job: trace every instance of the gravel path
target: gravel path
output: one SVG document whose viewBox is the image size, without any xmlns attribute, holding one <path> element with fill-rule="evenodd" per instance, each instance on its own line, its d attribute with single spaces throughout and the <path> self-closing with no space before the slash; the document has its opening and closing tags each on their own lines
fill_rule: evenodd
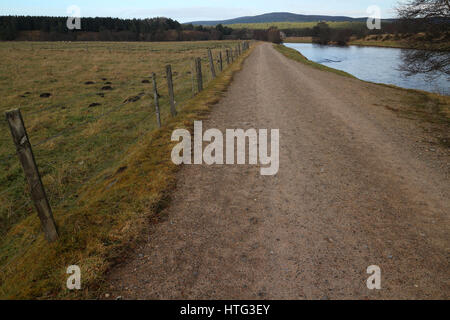
<svg viewBox="0 0 450 320">
<path fill-rule="evenodd" d="M 108 276 L 111 298 L 121 295 L 125 299 L 370 299 L 449 298 L 449 226 L 448 215 L 450 211 L 449 155 L 447 150 L 422 142 L 432 139 L 416 121 L 400 117 L 381 104 L 399 104 L 398 90 L 375 85 L 318 70 L 287 59 L 267 44 L 258 46 L 244 64 L 243 70 L 237 74 L 225 97 L 214 107 L 209 120 L 203 123 L 203 129 L 263 128 L 280 129 L 280 170 L 276 176 L 261 176 L 258 166 L 186 166 L 179 172 L 177 188 L 171 206 L 162 213 L 162 221 L 150 227 L 147 242 L 132 255 L 132 259 L 114 269 Z M 371 265 L 379 265 L 382 271 L 382 290 L 371 291 L 366 288 L 366 268 Z"/>
</svg>

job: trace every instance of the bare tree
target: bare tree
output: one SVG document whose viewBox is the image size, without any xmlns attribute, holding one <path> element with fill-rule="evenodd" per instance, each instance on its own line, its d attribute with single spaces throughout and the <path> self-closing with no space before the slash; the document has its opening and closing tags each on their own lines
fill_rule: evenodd
<svg viewBox="0 0 450 320">
<path fill-rule="evenodd" d="M 399 69 L 403 71 L 409 76 L 421 73 L 426 74 L 432 78 L 438 74 L 443 73 L 450 77 L 450 48 L 449 44 L 450 28 L 450 0 L 410 0 L 400 6 L 397 10 L 398 15 L 405 23 L 414 24 L 421 24 L 427 27 L 426 35 L 423 39 L 419 41 L 413 37 L 409 40 L 409 45 L 417 50 L 405 50 L 402 54 L 403 62 Z"/>
<path fill-rule="evenodd" d="M 426 19 L 433 18 L 450 18 L 450 0 L 411 0 L 401 5 L 397 10 L 399 16 L 404 19 L 415 19 L 422 18 Z"/>
</svg>

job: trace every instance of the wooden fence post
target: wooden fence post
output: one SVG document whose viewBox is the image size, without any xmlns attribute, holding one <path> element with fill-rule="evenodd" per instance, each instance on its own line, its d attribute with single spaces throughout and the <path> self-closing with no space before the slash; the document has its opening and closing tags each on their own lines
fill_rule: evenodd
<svg viewBox="0 0 450 320">
<path fill-rule="evenodd" d="M 196 68 L 197 82 L 198 92 L 201 92 L 203 89 L 203 82 L 202 73 L 201 62 L 201 58 L 196 58 Z"/>
<path fill-rule="evenodd" d="M 52 211 L 45 192 L 31 146 L 21 113 L 19 109 L 17 109 L 6 112 L 6 116 L 17 152 L 18 156 L 23 168 L 28 183 L 30 188 L 31 196 L 38 214 L 44 232 L 47 240 L 50 242 L 54 242 L 59 238 L 55 222 L 53 216 Z"/>
<path fill-rule="evenodd" d="M 173 85 L 172 74 L 171 65 L 167 65 L 166 68 L 166 75 L 168 86 L 169 96 L 170 100 L 170 104 L 171 108 L 170 107 L 171 114 L 174 118 L 177 114 L 176 107 L 175 108 L 174 92 Z"/>
<path fill-rule="evenodd" d="M 226 49 L 226 55 L 227 65 L 231 64 L 230 63 L 230 56 L 229 49 Z"/>
<path fill-rule="evenodd" d="M 232 64 L 234 61 L 234 50 L 232 48 L 230 50 L 231 60 Z"/>
<path fill-rule="evenodd" d="M 241 53 L 241 45 L 239 42 L 238 47 L 238 54 L 240 57 Z"/>
<path fill-rule="evenodd" d="M 213 80 L 214 79 L 216 78 L 216 74 L 215 70 L 214 61 L 212 55 L 211 49 L 208 49 L 208 54 L 210 66 L 211 71 L 212 75 Z"/>
<path fill-rule="evenodd" d="M 219 54 L 219 69 L 221 73 L 223 70 L 223 62 L 222 55 L 222 51 L 220 51 Z"/>
<path fill-rule="evenodd" d="M 159 96 L 157 88 L 156 76 L 155 73 L 152 73 L 153 88 L 154 94 L 155 109 L 157 122 L 159 128 L 161 128 L 161 127 L 160 108 L 159 107 Z"/>
<path fill-rule="evenodd" d="M 192 97 L 196 96 L 195 95 L 195 71 L 196 73 L 195 68 L 195 60 L 196 59 L 192 60 L 191 67 L 191 77 L 192 93 Z"/>
</svg>

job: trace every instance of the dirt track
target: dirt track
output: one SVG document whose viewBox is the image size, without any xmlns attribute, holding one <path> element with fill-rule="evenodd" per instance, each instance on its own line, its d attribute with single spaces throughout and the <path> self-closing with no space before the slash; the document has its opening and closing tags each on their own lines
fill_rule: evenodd
<svg viewBox="0 0 450 320">
<path fill-rule="evenodd" d="M 121 295 L 125 299 L 314 299 L 448 298 L 450 284 L 448 271 L 450 194 L 448 150 L 421 142 L 432 139 L 416 121 L 396 116 L 394 112 L 379 105 L 399 103 L 395 90 L 317 70 L 285 58 L 267 43 L 257 47 L 244 64 L 223 100 L 214 107 L 209 120 L 203 123 L 203 129 L 264 128 L 280 129 L 280 169 L 278 175 L 262 177 L 257 166 L 185 166 L 179 173 L 177 186 L 171 206 L 163 214 L 163 221 L 150 228 L 147 243 L 133 254 L 133 259 L 113 270 L 109 276 L 111 298 Z M 379 265 L 382 271 L 382 291 L 369 291 L 366 286 L 366 268 L 371 265 Z"/>
</svg>

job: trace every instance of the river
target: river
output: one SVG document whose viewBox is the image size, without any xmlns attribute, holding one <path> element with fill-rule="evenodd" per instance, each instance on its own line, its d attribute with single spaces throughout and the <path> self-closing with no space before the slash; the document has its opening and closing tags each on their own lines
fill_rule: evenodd
<svg viewBox="0 0 450 320">
<path fill-rule="evenodd" d="M 308 43 L 285 43 L 286 46 L 297 50 L 310 60 L 351 74 L 360 79 L 377 83 L 381 83 L 390 84 L 405 88 L 414 89 L 418 89 L 438 93 L 445 95 L 450 95 L 450 83 L 448 77 L 443 73 L 436 78 L 430 79 L 425 75 L 421 74 L 407 77 L 404 72 L 397 70 L 402 61 L 401 54 L 403 50 L 410 50 L 408 49 L 350 46 L 345 47 L 335 46 L 327 46 Z"/>
</svg>

